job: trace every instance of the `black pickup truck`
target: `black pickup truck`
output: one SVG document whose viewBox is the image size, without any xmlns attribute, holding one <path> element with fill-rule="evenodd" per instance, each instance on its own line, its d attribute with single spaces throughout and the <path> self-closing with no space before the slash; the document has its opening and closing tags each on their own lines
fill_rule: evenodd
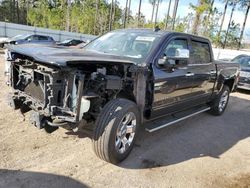
<svg viewBox="0 0 250 188">
<path fill-rule="evenodd" d="M 49 133 L 60 127 L 75 130 L 79 127 L 91 127 L 94 151 L 101 159 L 115 164 L 120 162 L 126 158 L 132 149 L 139 129 L 143 127 L 148 131 L 152 132 L 200 113 L 207 111 L 215 115 L 221 115 L 227 106 L 230 92 L 234 90 L 238 79 L 238 65 L 215 62 L 211 46 L 208 39 L 183 33 L 150 30 L 144 29 L 124 29 L 110 32 L 94 40 L 82 50 L 30 45 L 9 46 L 8 59 L 11 63 L 9 69 L 6 74 L 9 78 L 8 84 L 14 89 L 9 98 L 9 104 L 15 109 L 20 109 L 23 113 L 32 110 L 30 120 L 37 128 L 43 128 Z"/>
</svg>

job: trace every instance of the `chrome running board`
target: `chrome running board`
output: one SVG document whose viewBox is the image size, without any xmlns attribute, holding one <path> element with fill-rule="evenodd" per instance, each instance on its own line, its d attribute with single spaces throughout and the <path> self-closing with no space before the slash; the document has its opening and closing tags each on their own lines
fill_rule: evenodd
<svg viewBox="0 0 250 188">
<path fill-rule="evenodd" d="M 162 119 L 161 117 L 161 121 L 157 120 L 152 121 L 147 123 L 146 126 L 145 130 L 149 132 L 153 132 L 171 125 L 186 119 L 204 112 L 210 110 L 211 108 L 206 106 L 205 107 L 201 107 L 195 110 L 194 111 L 193 109 L 191 113 L 190 110 L 185 112 L 181 115 L 179 114 L 183 113 L 183 112 L 177 113 L 173 115 L 168 118 L 166 116 L 165 120 L 162 120 L 163 118 Z"/>
</svg>

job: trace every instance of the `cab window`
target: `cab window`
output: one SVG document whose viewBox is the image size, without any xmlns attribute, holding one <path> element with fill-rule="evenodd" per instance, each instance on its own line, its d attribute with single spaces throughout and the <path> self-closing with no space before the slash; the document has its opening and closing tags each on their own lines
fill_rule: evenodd
<svg viewBox="0 0 250 188">
<path fill-rule="evenodd" d="M 186 39 L 175 39 L 171 41 L 167 46 L 164 51 L 164 55 L 168 57 L 174 57 L 177 49 L 188 49 L 188 44 Z"/>
<path fill-rule="evenodd" d="M 210 49 L 209 44 L 204 42 L 196 41 L 192 40 L 191 43 L 191 49 L 190 54 L 191 64 L 206 64 L 211 62 Z"/>
<path fill-rule="evenodd" d="M 177 50 L 181 50 L 185 49 L 188 50 L 188 41 L 185 39 L 173 39 L 173 40 L 169 42 L 163 51 L 161 56 L 160 59 L 161 59 L 166 63 L 160 63 L 160 65 L 158 61 L 159 68 L 164 69 L 169 69 L 170 66 L 170 69 L 175 68 L 186 66 L 187 66 L 188 62 L 188 59 L 181 58 L 177 58 Z"/>
<path fill-rule="evenodd" d="M 35 40 L 35 41 L 39 40 L 39 37 L 36 35 L 35 34 L 31 40 Z"/>
<path fill-rule="evenodd" d="M 49 40 L 48 39 L 48 37 L 44 36 L 40 36 L 37 38 L 41 41 Z"/>
</svg>

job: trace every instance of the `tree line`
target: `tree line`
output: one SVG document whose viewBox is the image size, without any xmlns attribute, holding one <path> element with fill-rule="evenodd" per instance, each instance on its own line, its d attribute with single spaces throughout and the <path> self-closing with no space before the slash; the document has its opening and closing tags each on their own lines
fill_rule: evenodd
<svg viewBox="0 0 250 188">
<path fill-rule="evenodd" d="M 250 0 L 217 0 L 224 4 L 224 8 L 221 13 L 214 5 L 216 0 L 197 0 L 197 3 L 189 5 L 192 11 L 183 18 L 177 17 L 177 13 L 180 2 L 177 0 L 147 0 L 152 6 L 152 11 L 150 20 L 146 20 L 145 16 L 141 10 L 142 0 L 138 0 L 138 10 L 135 14 L 131 10 L 131 0 L 126 0 L 124 9 L 118 0 L 31 0 L 0 0 L 0 21 L 16 23 L 61 30 L 91 34 L 100 35 L 114 29 L 133 27 L 155 28 L 157 26 L 161 29 L 165 29 L 196 34 L 209 37 L 215 46 L 223 47 L 238 48 L 242 48 L 242 41 L 249 12 L 250 6 Z M 233 15 L 237 9 L 244 12 L 244 21 L 241 28 L 237 20 L 233 20 Z M 163 1 L 168 2 L 164 19 L 159 21 L 159 7 Z M 225 17 L 228 12 L 230 13 L 229 23 L 225 23 Z M 226 30 L 222 29 L 224 24 L 227 24 Z M 172 15 L 169 14 L 172 9 Z"/>
</svg>

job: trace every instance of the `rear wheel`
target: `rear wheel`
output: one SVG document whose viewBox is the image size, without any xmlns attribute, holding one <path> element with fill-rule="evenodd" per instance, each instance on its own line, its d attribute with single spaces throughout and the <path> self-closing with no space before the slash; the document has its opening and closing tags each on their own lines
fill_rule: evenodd
<svg viewBox="0 0 250 188">
<path fill-rule="evenodd" d="M 128 156 L 132 149 L 134 144 L 140 122 L 140 118 L 138 109 L 135 103 L 129 100 L 125 99 L 115 99 L 107 103 L 101 112 L 96 122 L 96 126 L 94 130 L 93 144 L 94 150 L 97 156 L 102 159 L 106 161 L 111 163 L 116 164 L 124 160 Z"/>
<path fill-rule="evenodd" d="M 224 85 L 223 88 L 216 98 L 213 101 L 211 107 L 210 113 L 214 115 L 221 115 L 225 110 L 227 106 L 229 99 L 230 90 L 228 86 L 226 85 Z"/>
</svg>

